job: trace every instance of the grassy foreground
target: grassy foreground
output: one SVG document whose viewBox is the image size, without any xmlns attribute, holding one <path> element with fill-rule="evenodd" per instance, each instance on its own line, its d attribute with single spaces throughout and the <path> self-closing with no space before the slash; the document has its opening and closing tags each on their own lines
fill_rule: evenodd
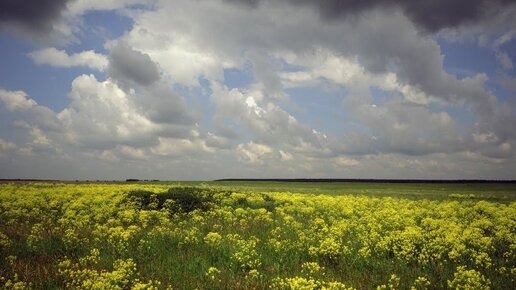
<svg viewBox="0 0 516 290">
<path fill-rule="evenodd" d="M 92 184 L 37 183 L 0 184 L 0 288 L 9 289 L 35 288 L 40 289 L 337 289 L 516 289 L 516 189 L 515 185 L 391 184 L 330 183 L 325 184 L 221 182 L 217 183 L 183 183 Z"/>
</svg>

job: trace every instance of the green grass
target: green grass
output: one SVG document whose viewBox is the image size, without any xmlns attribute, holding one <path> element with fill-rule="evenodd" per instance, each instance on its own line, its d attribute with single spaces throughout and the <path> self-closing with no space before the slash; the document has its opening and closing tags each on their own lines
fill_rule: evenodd
<svg viewBox="0 0 516 290">
<path fill-rule="evenodd" d="M 325 270 L 313 276 L 320 282 L 339 281 L 359 289 L 373 289 L 388 282 L 393 273 L 400 277 L 401 289 L 408 289 L 420 275 L 432 281 L 432 289 L 446 289 L 461 265 L 490 281 L 491 289 L 514 289 L 513 271 L 516 267 L 513 250 L 516 244 L 516 184 L 411 184 L 343 182 L 329 183 L 214 181 L 175 182 L 101 183 L 74 183 L 0 184 L 0 276 L 15 281 L 15 276 L 39 289 L 73 287 L 83 283 L 122 283 L 125 290 L 136 284 L 136 278 L 145 283 L 155 280 L 178 289 L 268 289 L 276 278 L 287 279 L 309 277 L 301 269 L 306 262 L 315 262 Z M 124 276 L 116 271 L 119 260 L 136 263 L 136 273 Z M 213 282 L 206 274 L 211 266 L 221 272 Z M 98 262 L 84 262 L 93 250 L 98 250 Z M 207 238 L 210 233 L 217 233 L 221 240 L 216 245 Z M 257 270 L 261 276 L 249 279 L 251 270 Z M 64 274 L 58 264 L 69 261 Z M 80 271 L 92 270 L 87 276 Z M 411 249 L 407 254 L 403 249 Z"/>
<path fill-rule="evenodd" d="M 415 199 L 424 199 L 441 200 L 450 198 L 455 199 L 490 200 L 492 201 L 505 202 L 516 201 L 516 184 L 488 183 L 389 183 L 363 182 L 289 182 L 267 181 L 172 181 L 170 182 L 147 182 L 151 184 L 162 184 L 190 186 L 204 186 L 222 190 L 256 192 L 284 192 L 318 194 L 333 195 L 365 195 L 377 197 L 391 197 Z"/>
</svg>

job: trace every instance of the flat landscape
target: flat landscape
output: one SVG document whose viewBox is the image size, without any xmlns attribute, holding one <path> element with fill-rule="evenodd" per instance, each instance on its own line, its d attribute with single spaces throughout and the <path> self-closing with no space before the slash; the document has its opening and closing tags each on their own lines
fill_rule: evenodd
<svg viewBox="0 0 516 290">
<path fill-rule="evenodd" d="M 86 289 L 91 290 L 168 289 L 269 289 L 273 290 L 398 289 L 516 290 L 516 1 L 496 0 L 448 1 L 424 0 L 195 0 L 0 0 L 0 289 Z"/>
<path fill-rule="evenodd" d="M 10 289 L 321 289 L 515 289 L 516 282 L 516 184 L 456 184 L 332 182 L 212 181 L 208 182 L 123 182 L 113 183 L 91 182 L 3 182 L 0 186 L 0 287 Z"/>
</svg>

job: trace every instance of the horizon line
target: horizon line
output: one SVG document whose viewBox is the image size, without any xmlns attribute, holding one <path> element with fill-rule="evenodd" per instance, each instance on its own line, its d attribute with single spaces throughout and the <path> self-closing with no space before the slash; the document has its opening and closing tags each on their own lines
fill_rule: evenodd
<svg viewBox="0 0 516 290">
<path fill-rule="evenodd" d="M 192 181 L 207 182 L 241 181 L 258 182 L 304 182 L 308 183 L 325 182 L 329 183 L 346 182 L 382 183 L 472 183 L 476 184 L 485 183 L 501 183 L 509 184 L 516 183 L 516 179 L 424 179 L 376 178 L 227 178 L 208 180 L 171 180 L 149 179 L 128 178 L 126 179 L 72 179 L 49 179 L 27 178 L 0 178 L 0 183 L 11 182 L 125 182 L 188 182 Z"/>
</svg>

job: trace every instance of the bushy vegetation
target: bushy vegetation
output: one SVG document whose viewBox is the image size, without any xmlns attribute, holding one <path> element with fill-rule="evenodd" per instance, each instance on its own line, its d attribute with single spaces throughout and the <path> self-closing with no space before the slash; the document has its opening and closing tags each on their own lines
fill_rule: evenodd
<svg viewBox="0 0 516 290">
<path fill-rule="evenodd" d="M 138 190 L 130 191 L 127 195 L 126 201 L 134 203 L 137 208 L 145 210 L 161 210 L 165 208 L 169 210 L 171 214 L 179 212 L 187 213 L 196 210 L 206 211 L 210 208 L 213 201 L 213 197 L 214 191 L 210 189 L 198 187 L 172 187 L 166 191 L 157 193 L 155 192 L 144 190 Z"/>
<path fill-rule="evenodd" d="M 458 195 L 436 199 L 369 196 L 365 194 L 328 195 L 304 193 L 240 191 L 203 186 L 197 187 L 173 186 L 162 184 L 0 184 L 0 287 L 6 289 L 38 288 L 97 289 L 384 289 L 516 289 L 516 203 L 487 201 Z"/>
</svg>

